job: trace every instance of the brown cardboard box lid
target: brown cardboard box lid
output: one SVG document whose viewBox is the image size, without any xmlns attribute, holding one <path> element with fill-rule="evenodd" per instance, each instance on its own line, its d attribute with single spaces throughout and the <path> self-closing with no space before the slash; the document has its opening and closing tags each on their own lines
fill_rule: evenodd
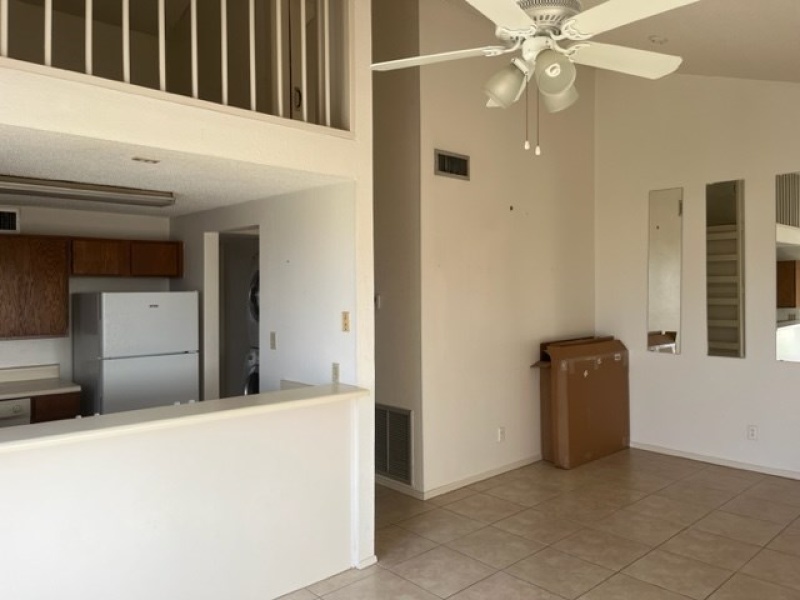
<svg viewBox="0 0 800 600">
<path fill-rule="evenodd" d="M 541 355 L 540 360 L 533 364 L 531 368 L 550 368 L 552 362 L 556 360 L 562 360 L 576 358 L 582 358 L 627 352 L 626 347 L 619 340 L 615 340 L 613 336 L 599 336 L 568 339 L 542 343 L 540 347 Z"/>
</svg>

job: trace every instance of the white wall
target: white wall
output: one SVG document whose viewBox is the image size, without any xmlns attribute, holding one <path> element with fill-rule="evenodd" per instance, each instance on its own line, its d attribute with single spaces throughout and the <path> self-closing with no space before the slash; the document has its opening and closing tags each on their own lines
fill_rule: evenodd
<svg viewBox="0 0 800 600">
<path fill-rule="evenodd" d="M 355 201 L 353 184 L 342 185 L 252 202 L 174 219 L 172 224 L 173 238 L 184 240 L 189 267 L 183 281 L 175 283 L 182 288 L 200 290 L 218 295 L 218 290 L 203 289 L 206 268 L 218 269 L 218 265 L 205 265 L 203 259 L 205 232 L 223 232 L 254 226 L 259 226 L 261 306 L 260 332 L 261 364 L 261 390 L 278 390 L 282 379 L 314 384 L 330 382 L 333 361 L 340 363 L 340 381 L 353 384 L 357 381 L 356 338 L 361 319 L 356 309 L 355 287 L 356 283 L 354 229 Z M 214 378 L 219 368 L 219 346 L 205 338 L 203 348 L 206 379 Z M 341 331 L 341 311 L 351 312 L 351 333 Z M 269 348 L 269 334 L 276 331 L 277 345 L 275 351 Z"/>
<path fill-rule="evenodd" d="M 347 71 L 348 131 L 332 131 L 325 128 L 242 111 L 149 90 L 0 58 L 0 87 L 3 91 L 0 123 L 158 149 L 171 150 L 338 177 L 350 184 L 352 248 L 351 258 L 352 280 L 337 283 L 337 292 L 352 298 L 357 320 L 351 334 L 354 368 L 342 372 L 343 381 L 354 379 L 359 386 L 372 391 L 374 384 L 374 361 L 372 173 L 371 26 L 371 3 L 346 0 L 346 12 L 351 35 L 347 43 Z M 357 441 L 353 449 L 362 474 L 357 484 L 353 512 L 358 514 L 359 536 L 357 565 L 374 562 L 373 543 L 374 525 L 373 516 L 374 410 L 371 396 L 360 401 L 356 410 Z M 305 340 L 296 347 L 304 349 L 314 344 L 330 344 L 330 338 Z M 336 345 L 318 351 L 329 364 L 338 350 Z"/>
<path fill-rule="evenodd" d="M 486 80 L 508 62 L 506 58 L 464 60 L 420 69 L 421 107 L 418 167 L 421 177 L 419 198 L 402 197 L 408 186 L 378 201 L 419 202 L 419 215 L 410 207 L 385 209 L 397 220 L 376 221 L 377 237 L 407 235 L 420 237 L 422 456 L 416 455 L 416 467 L 424 469 L 416 490 L 432 495 L 476 478 L 537 458 L 540 454 L 538 376 L 529 366 L 538 359 L 538 345 L 543 339 L 592 332 L 594 323 L 593 204 L 593 150 L 594 82 L 590 70 L 579 73 L 580 102 L 561 115 L 542 114 L 542 157 L 524 151 L 524 102 L 506 111 L 487 110 L 481 89 Z M 429 53 L 492 43 L 494 26 L 464 5 L 444 0 L 416 2 L 420 14 L 419 51 Z M 471 156 L 472 179 L 468 182 L 433 175 L 433 149 L 443 149 Z M 378 319 L 391 319 L 382 312 L 394 310 L 394 328 L 407 327 L 400 344 L 407 344 L 414 331 L 413 306 L 397 310 L 397 302 L 410 302 L 407 291 L 387 296 L 381 288 L 383 306 Z M 383 142 L 403 146 L 416 136 L 413 120 L 394 125 L 376 125 L 376 130 L 404 138 Z M 413 284 L 416 255 L 411 252 L 404 262 L 398 258 L 377 267 L 379 273 L 396 267 Z M 415 375 L 415 364 L 397 363 L 392 380 Z M 396 59 L 414 40 L 398 40 Z M 497 427 L 506 427 L 506 442 L 496 442 Z M 385 348 L 394 341 L 390 338 L 379 343 Z M 409 75 L 405 85 L 416 85 Z M 404 386 L 413 392 L 414 381 Z M 376 155 L 387 148 L 377 146 Z"/>
<path fill-rule="evenodd" d="M 597 121 L 596 319 L 598 329 L 618 335 L 631 351 L 632 442 L 800 475 L 800 454 L 796 442 L 800 419 L 796 391 L 800 385 L 800 366 L 775 361 L 775 175 L 799 170 L 800 158 L 800 85 L 677 75 L 654 83 L 610 74 L 598 76 Z M 707 183 L 744 178 L 745 184 L 746 359 L 707 358 L 705 291 L 705 187 Z M 647 291 L 647 199 L 649 190 L 684 187 L 684 241 L 682 323 L 683 342 L 680 357 L 645 352 Z M 746 427 L 750 424 L 760 427 L 760 441 L 746 441 Z"/>
<path fill-rule="evenodd" d="M 375 263 L 376 293 L 380 299 L 380 307 L 376 311 L 376 398 L 379 403 L 412 411 L 413 445 L 413 488 L 422 490 L 424 469 L 423 452 L 421 333 L 420 139 L 420 69 L 405 70 L 374 74 L 373 85 L 375 120 L 374 142 L 375 196 Z M 373 37 L 373 55 L 375 62 L 418 54 L 419 49 L 419 18 L 418 1 L 376 2 L 373 8 L 373 27 L 378 34 Z"/>
<path fill-rule="evenodd" d="M 169 239 L 169 219 L 160 217 L 124 215 L 120 214 L 33 207 L 20 207 L 20 222 L 23 233 L 132 239 Z M 71 336 L 56 338 L 0 341 L 0 368 L 49 364 L 60 364 L 62 376 L 68 379 L 72 376 L 72 355 Z M 110 278 L 70 277 L 69 293 L 101 291 L 159 291 L 169 289 L 169 280 L 162 278 Z"/>
<path fill-rule="evenodd" d="M 0 496 L 0 509 L 16 516 L 8 521 L 0 538 L 4 597 L 25 600 L 52 598 L 75 600 L 208 599 L 269 600 L 349 568 L 360 525 L 353 510 L 360 473 L 353 449 L 359 424 L 355 407 L 366 392 L 309 389 L 282 393 L 283 403 L 256 407 L 233 400 L 220 401 L 247 407 L 236 410 L 220 410 L 219 403 L 138 411 L 137 418 L 150 414 L 162 415 L 162 420 L 129 424 L 131 413 L 25 427 L 36 440 L 0 444 L 0 475 L 8 491 Z M 85 432 L 41 437 L 70 429 Z M 97 420 L 108 424 L 92 431 Z"/>
</svg>

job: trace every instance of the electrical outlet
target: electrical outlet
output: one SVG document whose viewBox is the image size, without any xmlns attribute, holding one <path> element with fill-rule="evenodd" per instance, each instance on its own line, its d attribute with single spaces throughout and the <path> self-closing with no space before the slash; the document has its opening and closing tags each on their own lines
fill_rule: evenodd
<svg viewBox="0 0 800 600">
<path fill-rule="evenodd" d="M 339 363 L 334 362 L 333 364 L 332 362 L 332 382 L 335 383 L 339 383 L 340 373 L 340 367 Z"/>
<path fill-rule="evenodd" d="M 276 350 L 277 345 L 276 340 L 276 332 L 272 331 L 269 336 L 269 342 L 271 351 L 272 350 Z"/>
<path fill-rule="evenodd" d="M 350 332 L 350 326 L 351 328 L 350 319 L 350 315 L 349 311 L 342 311 L 342 332 Z"/>
<path fill-rule="evenodd" d="M 497 443 L 504 442 L 506 438 L 506 429 L 504 426 L 500 426 L 497 430 Z"/>
<path fill-rule="evenodd" d="M 755 425 L 747 425 L 747 439 L 751 441 L 757 441 L 759 434 L 758 427 Z"/>
</svg>

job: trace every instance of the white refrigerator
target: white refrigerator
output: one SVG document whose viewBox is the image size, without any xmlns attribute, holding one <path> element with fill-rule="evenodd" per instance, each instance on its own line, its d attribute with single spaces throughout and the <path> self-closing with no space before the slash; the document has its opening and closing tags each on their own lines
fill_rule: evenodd
<svg viewBox="0 0 800 600">
<path fill-rule="evenodd" d="M 105 414 L 199 400 L 199 321 L 197 292 L 113 292 L 73 294 L 72 300 L 73 378 L 82 387 L 83 415 Z"/>
</svg>

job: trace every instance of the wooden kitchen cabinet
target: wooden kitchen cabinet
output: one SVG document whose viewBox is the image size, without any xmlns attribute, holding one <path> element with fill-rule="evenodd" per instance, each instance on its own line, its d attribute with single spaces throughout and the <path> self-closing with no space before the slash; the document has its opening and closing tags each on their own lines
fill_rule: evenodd
<svg viewBox="0 0 800 600">
<path fill-rule="evenodd" d="M 777 308 L 794 308 L 800 306 L 800 261 L 779 261 L 777 264 Z"/>
<path fill-rule="evenodd" d="M 183 247 L 182 242 L 164 241 L 132 241 L 130 246 L 131 260 L 131 276 L 142 276 L 181 277 L 183 273 Z"/>
<path fill-rule="evenodd" d="M 61 337 L 68 335 L 68 272 L 69 240 L 65 238 L 40 236 L 2 235 L 0 239 L 0 338 L 25 337 Z"/>
<path fill-rule="evenodd" d="M 174 241 L 147 241 L 88 238 L 72 239 L 72 253 L 71 274 L 75 276 L 88 276 L 181 277 L 183 273 L 183 243 Z"/>
<path fill-rule="evenodd" d="M 72 239 L 72 275 L 81 276 L 129 276 L 131 271 L 130 256 L 130 242 L 126 240 L 84 239 Z"/>
<path fill-rule="evenodd" d="M 31 399 L 32 407 L 31 422 L 35 423 L 74 418 L 80 414 L 81 395 L 79 391 L 70 393 L 36 396 Z"/>
</svg>

